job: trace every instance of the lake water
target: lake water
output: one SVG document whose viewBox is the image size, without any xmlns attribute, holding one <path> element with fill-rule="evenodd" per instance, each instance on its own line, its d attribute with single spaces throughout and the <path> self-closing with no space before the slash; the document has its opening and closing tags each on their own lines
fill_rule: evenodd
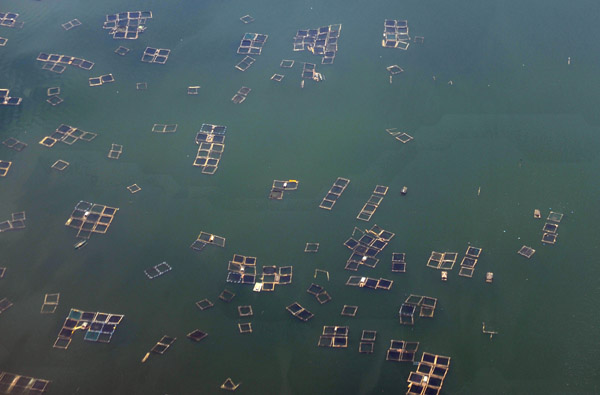
<svg viewBox="0 0 600 395">
<path fill-rule="evenodd" d="M 374 3 L 338 1 L 191 1 L 104 2 L 0 0 L 0 12 L 18 12 L 23 29 L 0 28 L 0 36 L 9 40 L 0 50 L 0 87 L 23 99 L 20 107 L 0 107 L 0 140 L 14 137 L 29 144 L 21 153 L 0 145 L 0 159 L 14 162 L 7 176 L 0 179 L 0 223 L 14 212 L 27 211 L 27 229 L 0 234 L 0 265 L 7 268 L 0 290 L 15 305 L 0 315 L 0 370 L 51 380 L 49 394 L 216 394 L 227 377 L 242 383 L 236 392 L 269 394 L 406 393 L 408 376 L 417 366 L 384 360 L 390 339 L 420 342 L 418 359 L 423 351 L 453 358 L 441 392 L 448 394 L 587 394 L 600 392 L 597 303 L 600 299 L 597 229 L 600 213 L 597 207 L 600 134 L 598 75 L 600 55 L 597 1 L 381 1 Z M 70 308 L 126 315 L 109 344 L 85 342 L 79 331 L 66 351 L 51 347 Z M 293 266 L 293 283 L 270 292 L 254 293 L 251 286 L 226 283 L 227 263 L 234 254 L 255 256 L 261 266 Z M 343 270 L 350 252 L 342 245 L 356 226 L 364 230 L 375 224 L 396 233 L 374 269 Z M 86 247 L 74 251 L 75 231 L 63 225 L 80 199 L 120 208 L 107 234 L 94 234 Z M 298 29 L 343 24 L 334 65 L 320 65 L 320 58 L 306 52 L 293 52 L 292 39 Z M 218 171 L 210 177 L 191 165 L 198 148 L 193 139 L 203 123 L 227 125 L 226 146 Z M 462 257 L 469 244 L 484 248 L 473 278 L 459 277 L 457 263 L 444 284 L 438 271 L 425 266 L 431 251 L 455 251 Z M 151 9 L 153 16 L 139 40 L 114 40 L 102 26 L 106 14 Z M 398 309 L 410 293 L 438 298 L 434 318 L 417 318 L 414 326 L 399 325 Z M 411 36 L 424 36 L 424 44 L 412 43 L 408 50 L 381 48 L 384 19 L 407 19 Z M 43 70 L 36 58 L 39 52 L 67 54 L 96 62 L 91 72 L 69 66 L 62 75 Z M 93 141 L 45 148 L 37 143 L 63 123 L 99 134 Z M 243 57 L 235 52 L 245 31 L 270 35 L 261 54 L 245 73 L 233 68 Z M 316 346 L 324 325 L 349 325 L 349 348 L 331 349 Z M 368 224 L 355 218 L 376 185 L 389 186 L 389 192 Z M 349 275 L 393 279 L 390 292 L 346 287 Z M 564 213 L 556 245 L 541 244 L 543 221 L 551 210 Z M 317 207 L 337 176 L 352 180 L 331 212 Z M 199 253 L 188 248 L 201 231 L 227 237 L 226 248 L 208 246 Z M 299 179 L 298 191 L 287 191 L 282 202 L 267 199 L 274 180 Z M 166 65 L 139 62 L 146 46 L 172 49 Z M 300 88 L 302 62 L 313 62 L 327 80 Z M 179 338 L 165 354 L 140 360 L 164 334 Z M 293 318 L 284 308 L 295 300 L 316 315 L 307 324 Z M 374 354 L 358 354 L 362 329 L 377 330 Z M 160 278 L 148 281 L 142 270 L 166 260 L 174 269 Z M 44 294 L 61 292 L 56 314 L 39 314 Z M 314 282 L 324 286 L 333 299 L 322 306 L 305 290 Z M 406 252 L 407 274 L 391 273 L 391 252 Z M 88 87 L 88 78 L 112 73 L 117 81 L 100 87 Z M 384 129 L 399 128 L 415 138 L 405 145 L 393 139 Z M 46 89 L 57 86 L 65 102 L 55 107 L 47 103 Z M 246 101 L 238 106 L 229 100 L 242 85 L 253 88 Z M 175 134 L 151 133 L 154 124 L 179 124 Z M 112 142 L 124 146 L 120 160 L 106 158 Z M 195 328 L 210 334 L 198 344 L 185 338 Z M 343 305 L 360 306 L 355 318 L 340 316 Z M 515 253 L 525 244 L 538 251 L 529 260 Z M 238 318 L 238 305 L 252 305 L 254 317 Z M 395 64 L 406 70 L 390 82 L 386 67 Z M 237 294 L 230 304 L 217 299 L 225 287 Z M 194 303 L 208 297 L 216 306 L 201 312 Z M 49 168 L 59 158 L 71 163 L 63 173 Z M 320 242 L 318 254 L 303 253 L 306 242 Z M 67 32 L 60 25 L 77 17 L 83 24 Z M 252 322 L 253 334 L 239 334 L 237 323 Z M 500 333 L 491 339 L 481 332 L 481 323 Z M 124 57 L 112 53 L 120 44 L 132 50 Z M 186 95 L 187 86 L 201 85 L 199 96 Z M 330 279 L 314 278 L 315 268 L 329 271 Z M 279 68 L 282 58 L 297 61 L 292 69 Z M 132 196 L 125 187 L 136 182 L 143 190 Z M 238 19 L 248 13 L 257 20 L 247 26 Z M 275 72 L 286 75 L 280 84 L 269 79 Z M 485 272 L 494 272 L 494 284 L 485 284 Z M 147 82 L 147 91 L 136 91 L 136 82 Z M 542 210 L 542 219 L 532 219 L 535 208 Z"/>
</svg>

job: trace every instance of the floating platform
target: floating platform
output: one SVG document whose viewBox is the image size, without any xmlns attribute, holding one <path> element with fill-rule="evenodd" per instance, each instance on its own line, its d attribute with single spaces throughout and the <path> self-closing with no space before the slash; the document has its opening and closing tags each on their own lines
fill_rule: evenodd
<svg viewBox="0 0 600 395">
<path fill-rule="evenodd" d="M 345 190 L 350 182 L 350 180 L 342 177 L 338 177 L 334 182 L 332 186 L 326 195 L 320 203 L 319 208 L 325 209 L 327 210 L 331 210 L 339 198 Z"/>
</svg>

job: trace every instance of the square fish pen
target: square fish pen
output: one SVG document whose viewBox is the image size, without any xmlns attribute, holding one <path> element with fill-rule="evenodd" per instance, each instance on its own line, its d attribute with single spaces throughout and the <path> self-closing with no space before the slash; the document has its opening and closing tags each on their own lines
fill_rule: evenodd
<svg viewBox="0 0 600 395">
<path fill-rule="evenodd" d="M 42 379 L 36 378 L 0 371 L 0 393 L 7 394 L 27 394 L 36 395 L 46 393 L 50 382 L 51 381 Z"/>
<path fill-rule="evenodd" d="M 280 66 L 282 68 L 292 68 L 294 64 L 295 61 L 293 60 L 287 60 L 285 59 L 281 61 Z"/>
<path fill-rule="evenodd" d="M 405 273 L 406 271 L 405 253 L 392 253 L 392 272 L 397 273 Z"/>
<path fill-rule="evenodd" d="M 59 293 L 56 293 L 52 294 L 47 294 L 45 295 L 43 304 L 41 308 L 40 313 L 45 314 L 50 314 L 55 313 L 59 303 L 60 295 Z"/>
<path fill-rule="evenodd" d="M 358 214 L 356 218 L 360 220 L 368 222 L 371 218 L 379 206 L 387 192 L 389 188 L 387 186 L 377 185 L 368 201 L 364 205 Z"/>
<path fill-rule="evenodd" d="M 78 230 L 76 237 L 78 238 L 89 239 L 93 233 L 101 233 L 103 234 L 107 232 L 116 214 L 119 209 L 99 204 L 82 201 L 78 202 L 65 225 Z"/>
<path fill-rule="evenodd" d="M 298 302 L 295 302 L 290 305 L 286 307 L 286 309 L 291 315 L 304 322 L 306 322 L 315 316 L 314 315 L 314 314 L 302 307 Z"/>
<path fill-rule="evenodd" d="M 108 33 L 115 39 L 123 39 L 134 40 L 138 38 L 140 33 L 143 33 L 146 29 L 146 21 L 153 18 L 152 11 L 126 11 L 115 14 L 110 14 L 106 15 L 105 21 L 103 24 L 103 29 L 108 30 Z"/>
<path fill-rule="evenodd" d="M 71 309 L 55 342 L 53 348 L 67 349 L 71 342 L 73 334 L 78 330 L 85 332 L 84 336 L 84 340 L 94 342 L 109 343 L 118 326 L 124 318 L 124 315 L 98 312 L 87 312 L 75 309 Z"/>
<path fill-rule="evenodd" d="M 322 334 L 319 339 L 318 344 L 319 347 L 340 348 L 347 348 L 348 342 L 349 327 L 345 326 L 324 326 Z"/>
<path fill-rule="evenodd" d="M 168 272 L 172 270 L 172 268 L 168 263 L 164 262 L 161 263 L 144 270 L 144 274 L 150 279 L 154 279 L 163 275 Z"/>
<path fill-rule="evenodd" d="M 175 133 L 177 129 L 178 125 L 176 124 L 154 124 L 152 128 L 152 132 L 157 133 Z"/>
<path fill-rule="evenodd" d="M 240 18 L 240 20 L 245 24 L 247 24 L 252 22 L 256 19 L 249 15 L 246 15 Z"/>
<path fill-rule="evenodd" d="M 248 323 L 238 323 L 238 328 L 240 333 L 243 334 L 248 333 L 252 333 L 252 325 L 249 321 Z"/>
<path fill-rule="evenodd" d="M 243 86 L 242 86 L 232 98 L 231 100 L 236 104 L 240 104 L 245 101 L 247 97 L 251 90 L 252 89 L 247 87 Z"/>
<path fill-rule="evenodd" d="M 376 266 L 379 260 L 376 257 L 387 245 L 391 239 L 396 235 L 386 230 L 375 224 L 370 229 L 363 231 L 355 227 L 351 237 L 343 244 L 353 252 L 346 263 L 345 269 L 355 271 L 362 265 L 372 268 Z M 354 237 L 357 232 L 360 236 L 357 241 Z"/>
<path fill-rule="evenodd" d="M 359 346 L 359 353 L 365 353 L 370 354 L 374 352 L 374 346 L 376 339 L 377 331 L 371 330 L 362 330 L 361 340 Z"/>
<path fill-rule="evenodd" d="M 342 309 L 341 314 L 342 316 L 355 317 L 356 315 L 358 310 L 358 306 L 356 306 L 344 305 Z"/>
<path fill-rule="evenodd" d="M 235 293 L 232 292 L 226 289 L 222 291 L 223 292 L 219 295 L 219 299 L 227 303 L 231 302 L 235 296 Z"/>
<path fill-rule="evenodd" d="M 255 59 L 250 56 L 245 56 L 239 63 L 235 65 L 235 68 L 243 72 L 247 70 L 249 68 L 255 63 L 256 59 Z"/>
<path fill-rule="evenodd" d="M 384 22 L 384 30 L 383 35 L 382 46 L 386 48 L 398 48 L 403 50 L 407 50 L 410 44 L 409 28 L 406 20 L 400 20 L 386 19 Z"/>
<path fill-rule="evenodd" d="M 408 390 L 407 394 L 439 394 L 442 388 L 444 380 L 448 372 L 451 358 L 439 355 L 432 354 L 424 352 L 415 372 L 410 372 L 408 379 Z"/>
<path fill-rule="evenodd" d="M 8 138 L 1 143 L 10 149 L 11 149 L 17 152 L 20 152 L 24 150 L 27 146 L 27 144 L 15 138 L 11 137 Z"/>
<path fill-rule="evenodd" d="M 397 132 L 397 128 L 394 128 L 390 129 L 386 129 L 386 132 L 392 136 L 397 140 L 405 144 L 414 139 L 413 137 L 404 132 L 398 131 Z"/>
<path fill-rule="evenodd" d="M 306 29 L 298 30 L 293 39 L 293 50 L 297 52 L 306 50 L 317 56 L 322 56 L 321 63 L 324 64 L 333 64 L 338 48 L 338 42 L 341 32 L 342 24 L 334 24 L 332 25 L 324 26 L 314 29 Z"/>
<path fill-rule="evenodd" d="M 126 47 L 122 46 L 120 46 L 114 51 L 117 55 L 124 56 L 130 52 L 130 49 Z"/>
<path fill-rule="evenodd" d="M 187 334 L 186 337 L 187 337 L 191 340 L 197 342 L 199 342 L 208 336 L 209 335 L 205 332 L 198 330 L 200 329 L 195 329 L 195 330 Z"/>
<path fill-rule="evenodd" d="M 198 251 L 202 250 L 206 245 L 214 245 L 218 247 L 225 248 L 226 238 L 205 232 L 201 231 L 196 240 L 192 243 L 191 248 Z"/>
<path fill-rule="evenodd" d="M 198 95 L 201 87 L 199 86 L 189 86 L 187 89 L 187 94 L 190 95 Z"/>
<path fill-rule="evenodd" d="M 69 162 L 64 161 L 59 159 L 51 166 L 51 168 L 59 171 L 63 171 L 70 165 Z"/>
<path fill-rule="evenodd" d="M 241 384 L 242 383 L 235 384 L 232 380 L 231 378 L 227 378 L 225 382 L 220 386 L 221 389 L 229 391 L 235 391 Z"/>
<path fill-rule="evenodd" d="M 97 134 L 95 133 L 84 131 L 78 128 L 66 124 L 62 124 L 49 136 L 44 137 L 39 143 L 44 146 L 50 148 L 54 146 L 58 142 L 62 142 L 68 145 L 72 145 L 76 142 L 80 140 L 89 142 L 96 138 Z"/>
<path fill-rule="evenodd" d="M 153 353 L 162 355 L 163 354 L 171 347 L 176 340 L 178 338 L 165 335 L 151 348 L 153 349 L 149 350 Z"/>
<path fill-rule="evenodd" d="M 167 61 L 171 51 L 170 49 L 163 49 L 159 48 L 147 47 L 144 51 L 142 56 L 141 61 L 146 63 L 165 64 Z"/>
<path fill-rule="evenodd" d="M 518 254 L 519 254 L 529 259 L 530 258 L 533 256 L 536 251 L 536 250 L 530 247 L 524 245 L 519 249 Z"/>
<path fill-rule="evenodd" d="M 127 187 L 127 189 L 131 192 L 129 193 L 134 194 L 142 190 L 143 189 L 136 184 L 134 184 Z"/>
<path fill-rule="evenodd" d="M 202 311 L 213 307 L 214 305 L 211 301 L 207 299 L 203 299 L 195 303 L 198 308 Z"/>
<path fill-rule="evenodd" d="M 273 75 L 270 79 L 277 82 L 281 82 L 283 80 L 284 76 L 285 75 L 277 74 L 273 74 Z"/>
<path fill-rule="evenodd" d="M 347 187 L 351 180 L 342 177 L 338 177 L 334 182 L 332 186 L 326 195 L 320 203 L 319 208 L 325 209 L 327 210 L 331 210 L 335 204 Z"/>
<path fill-rule="evenodd" d="M 317 253 L 319 248 L 319 243 L 306 243 L 306 245 L 304 251 L 306 253 Z"/>
<path fill-rule="evenodd" d="M 255 33 L 245 33 L 242 38 L 239 46 L 237 50 L 237 54 L 250 55 L 261 55 L 262 49 L 268 38 L 268 35 Z"/>
<path fill-rule="evenodd" d="M 12 162 L 8 161 L 0 160 L 0 177 L 4 177 L 7 175 L 10 168 L 12 164 Z"/>
<path fill-rule="evenodd" d="M 314 296 L 320 304 L 324 304 L 328 302 L 332 299 L 331 297 L 323 287 L 317 284 L 312 283 L 307 290 L 307 294 L 308 293 Z"/>
<path fill-rule="evenodd" d="M 111 147 L 107 156 L 109 159 L 113 159 L 118 160 L 123 150 L 123 146 L 118 144 L 111 144 Z"/>
<path fill-rule="evenodd" d="M 243 306 L 238 306 L 238 313 L 240 317 L 254 316 L 253 315 L 252 305 L 245 305 Z"/>
<path fill-rule="evenodd" d="M 386 360 L 390 361 L 403 362 L 414 362 L 415 355 L 417 351 L 419 346 L 419 342 L 410 342 L 399 340 L 390 340 L 390 346 L 387 352 Z"/>
</svg>

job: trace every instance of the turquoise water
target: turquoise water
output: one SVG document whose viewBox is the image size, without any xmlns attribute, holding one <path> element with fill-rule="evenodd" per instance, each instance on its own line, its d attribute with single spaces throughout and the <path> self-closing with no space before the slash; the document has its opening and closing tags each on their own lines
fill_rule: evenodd
<svg viewBox="0 0 600 395">
<path fill-rule="evenodd" d="M 219 386 L 230 376 L 241 393 L 404 393 L 411 364 L 384 361 L 390 338 L 421 342 L 419 350 L 453 357 L 443 394 L 585 394 L 599 392 L 597 327 L 598 278 L 596 229 L 600 216 L 596 206 L 599 134 L 597 78 L 600 58 L 596 2 L 491 2 L 459 1 L 358 3 L 302 1 L 294 3 L 225 1 L 179 2 L 24 2 L 0 0 L 0 11 L 20 12 L 24 29 L 0 28 L 9 43 L 0 49 L 0 87 L 24 99 L 20 107 L 0 107 L 0 138 L 16 137 L 30 145 L 19 153 L 0 146 L 0 159 L 14 162 L 7 177 L 0 179 L 0 221 L 19 211 L 27 211 L 27 230 L 0 234 L 0 265 L 8 268 L 0 289 L 15 305 L 0 315 L 0 370 L 52 380 L 48 393 L 204 394 L 221 392 Z M 358 275 L 395 280 L 390 292 L 345 287 L 350 272 L 343 269 L 349 252 L 342 244 L 357 226 L 364 229 L 375 223 L 396 234 L 375 269 L 361 268 Z M 300 88 L 300 62 L 320 62 L 307 52 L 292 52 L 292 38 L 297 29 L 342 23 L 336 63 L 317 67 L 327 80 Z M 126 314 L 109 345 L 84 342 L 78 332 L 67 351 L 51 347 L 70 308 Z M 234 253 L 258 257 L 258 265 L 294 266 L 293 283 L 270 293 L 253 293 L 250 287 L 225 283 L 228 262 Z M 121 208 L 106 235 L 94 235 L 86 247 L 74 252 L 75 232 L 63 225 L 79 199 Z M 203 122 L 228 126 L 225 153 L 215 176 L 202 175 L 192 164 L 197 148 L 193 138 Z M 439 272 L 425 266 L 431 250 L 464 253 L 469 243 L 484 248 L 473 279 L 458 277 L 458 263 L 444 284 Z M 151 9 L 155 15 L 138 41 L 116 41 L 101 27 L 106 13 Z M 380 47 L 385 18 L 407 19 L 413 35 L 425 36 L 425 42 L 403 51 Z M 418 318 L 413 328 L 398 324 L 398 308 L 410 293 L 439 298 L 434 319 Z M 270 34 L 257 62 L 243 74 L 232 67 L 243 58 L 235 52 L 244 31 Z M 96 62 L 92 71 L 69 68 L 60 76 L 43 70 L 35 59 L 39 52 L 62 53 Z M 94 141 L 45 148 L 36 143 L 64 122 L 99 135 Z M 543 220 L 532 219 L 533 210 L 564 212 L 556 246 L 541 244 Z M 323 325 L 349 325 L 349 348 L 327 349 L 316 347 Z M 369 224 L 354 219 L 377 183 L 391 188 Z M 317 207 L 336 177 L 350 178 L 351 183 L 330 213 Z M 301 187 L 278 202 L 266 199 L 273 179 L 298 179 Z M 225 249 L 210 246 L 198 254 L 188 248 L 201 230 L 228 238 Z M 172 49 L 167 65 L 148 65 L 138 61 L 145 46 Z M 253 305 L 253 334 L 239 335 L 237 305 Z M 179 338 L 170 350 L 141 364 L 142 358 L 164 334 Z M 378 330 L 374 354 L 357 353 L 362 329 Z M 283 308 L 296 300 L 316 316 L 306 324 L 294 319 Z M 38 314 L 45 293 L 61 292 L 60 305 L 54 315 Z M 313 281 L 325 287 L 333 300 L 321 306 L 305 291 Z M 174 271 L 150 282 L 142 271 L 164 260 Z M 391 252 L 407 253 L 408 273 L 390 273 Z M 64 102 L 55 108 L 45 102 L 47 87 L 60 86 Z M 86 79 L 110 72 L 117 82 L 92 89 Z M 403 146 L 384 131 L 395 126 L 415 138 Z M 242 85 L 253 89 L 245 103 L 236 106 L 229 100 Z M 153 123 L 178 123 L 176 134 L 150 133 Z M 112 142 L 125 147 L 118 162 L 105 158 Z M 194 344 L 184 336 L 197 327 L 210 335 Z M 385 67 L 398 63 L 405 71 L 390 83 Z M 530 261 L 515 253 L 524 243 L 538 250 Z M 355 318 L 339 316 L 344 304 L 360 306 Z M 225 287 L 237 294 L 229 305 L 217 300 Z M 200 312 L 193 303 L 208 297 L 216 306 Z M 481 333 L 481 321 L 500 333 L 491 340 Z M 77 17 L 83 25 L 67 32 L 59 25 Z M 320 242 L 318 254 L 303 254 L 305 242 Z M 59 158 L 72 164 L 62 173 L 49 168 Z M 313 278 L 315 268 L 329 270 L 330 280 Z M 133 50 L 123 58 L 112 53 L 121 44 Z M 294 69 L 280 69 L 281 59 L 296 59 Z M 202 85 L 199 96 L 185 94 L 189 85 Z M 132 196 L 125 188 L 136 182 L 143 190 Z M 257 20 L 246 26 L 238 19 L 248 13 Z M 483 282 L 487 270 L 496 274 L 492 286 Z M 274 72 L 286 75 L 280 84 L 268 80 Z M 148 91 L 136 91 L 135 82 L 148 82 Z M 408 186 L 408 196 L 399 196 L 403 185 Z"/>
</svg>

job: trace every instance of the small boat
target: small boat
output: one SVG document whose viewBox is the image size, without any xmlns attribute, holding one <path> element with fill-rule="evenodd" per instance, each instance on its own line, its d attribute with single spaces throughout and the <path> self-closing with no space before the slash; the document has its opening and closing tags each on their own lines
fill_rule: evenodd
<svg viewBox="0 0 600 395">
<path fill-rule="evenodd" d="M 534 212 L 534 218 L 537 219 L 541 218 L 541 213 L 539 209 L 535 209 Z"/>
<path fill-rule="evenodd" d="M 87 239 L 83 239 L 74 244 L 74 249 L 79 249 L 86 245 L 88 240 Z"/>
<path fill-rule="evenodd" d="M 493 282 L 494 274 L 491 272 L 487 272 L 486 275 L 486 283 L 491 283 Z"/>
<path fill-rule="evenodd" d="M 448 272 L 446 271 L 442 271 L 441 273 L 441 277 L 442 281 L 447 281 L 448 277 Z"/>
<path fill-rule="evenodd" d="M 401 195 L 406 195 L 407 193 L 407 187 L 405 186 L 404 185 L 401 191 Z"/>
</svg>

